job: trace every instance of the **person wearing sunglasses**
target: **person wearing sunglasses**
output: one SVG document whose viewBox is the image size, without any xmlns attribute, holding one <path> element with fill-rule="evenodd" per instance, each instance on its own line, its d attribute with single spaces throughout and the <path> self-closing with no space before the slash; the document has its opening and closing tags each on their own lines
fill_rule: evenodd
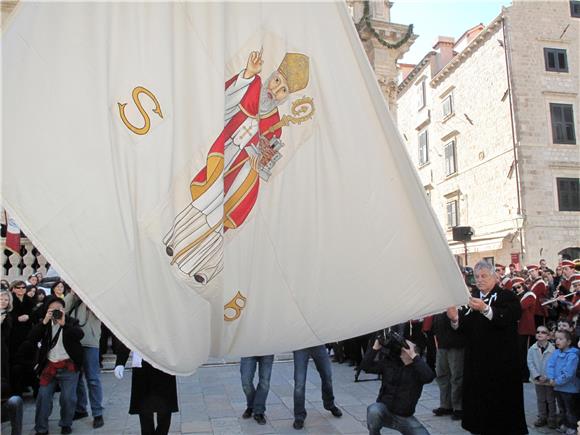
<svg viewBox="0 0 580 435">
<path fill-rule="evenodd" d="M 520 359 L 522 382 L 528 382 L 529 375 L 527 363 L 527 357 L 528 349 L 533 341 L 536 330 L 534 315 L 536 307 L 536 295 L 525 287 L 525 280 L 519 276 L 512 279 L 513 284 L 512 288 L 520 300 L 521 310 L 521 316 L 518 325 L 518 348 Z"/>
<path fill-rule="evenodd" d="M 530 380 L 534 385 L 536 394 L 538 414 L 537 420 L 534 422 L 534 426 L 538 427 L 547 426 L 552 429 L 557 428 L 557 419 L 556 402 L 554 388 L 548 383 L 547 372 L 547 365 L 548 361 L 555 350 L 555 346 L 549 341 L 549 331 L 547 327 L 543 326 L 539 326 L 536 330 L 536 342 L 529 349 L 527 355 L 527 360 L 530 376 Z"/>
</svg>

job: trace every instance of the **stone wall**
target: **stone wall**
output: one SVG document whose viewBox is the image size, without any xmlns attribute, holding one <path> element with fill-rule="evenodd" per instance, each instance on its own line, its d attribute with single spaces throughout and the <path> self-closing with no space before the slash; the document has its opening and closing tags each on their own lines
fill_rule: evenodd
<svg viewBox="0 0 580 435">
<path fill-rule="evenodd" d="M 523 212 L 526 217 L 525 234 L 526 258 L 531 262 L 536 262 L 541 257 L 546 258 L 549 264 L 554 264 L 558 259 L 558 251 L 571 246 L 580 246 L 580 212 L 559 212 L 556 182 L 557 177 L 580 178 L 580 152 L 578 134 L 580 130 L 579 63 L 579 53 L 580 18 L 571 18 L 569 1 L 530 2 L 515 0 L 506 15 L 506 27 L 509 33 L 510 62 L 511 66 L 520 160 Z M 574 105 L 576 145 L 553 144 L 549 103 L 565 103 Z M 544 47 L 566 49 L 569 72 L 549 72 L 545 70 Z"/>
<path fill-rule="evenodd" d="M 502 247 L 489 252 L 470 252 L 469 263 L 486 256 L 493 256 L 496 262 L 509 262 L 511 252 L 520 252 L 517 228 L 517 189 L 515 173 L 512 169 L 514 158 L 510 118 L 509 99 L 505 97 L 508 87 L 503 46 L 498 42 L 503 39 L 501 28 L 497 23 L 469 51 L 455 67 L 442 70 L 433 78 L 432 70 L 435 66 L 435 56 L 408 87 L 400 91 L 398 102 L 399 127 L 423 184 L 430 193 L 431 203 L 450 242 L 452 238 L 451 231 L 447 227 L 447 202 L 457 198 L 459 225 L 474 227 L 476 239 L 500 239 Z M 429 137 L 429 163 L 418 166 L 418 133 L 427 128 Z M 445 144 L 455 139 L 457 173 L 447 176 L 445 169 Z M 421 80 L 426 80 L 427 102 L 426 107 L 418 111 L 418 87 Z M 451 93 L 453 100 L 453 114 L 444 118 L 442 102 Z"/>
</svg>

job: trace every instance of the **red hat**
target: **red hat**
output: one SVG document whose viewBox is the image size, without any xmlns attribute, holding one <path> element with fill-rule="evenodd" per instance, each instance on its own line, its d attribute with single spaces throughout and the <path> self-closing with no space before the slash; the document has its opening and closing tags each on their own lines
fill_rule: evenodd
<svg viewBox="0 0 580 435">
<path fill-rule="evenodd" d="M 564 267 L 568 266 L 566 267 L 574 268 L 575 266 L 574 262 L 573 262 L 569 260 L 563 260 L 560 264 L 560 266 Z"/>
<path fill-rule="evenodd" d="M 529 270 L 535 270 L 539 269 L 539 265 L 533 264 L 529 265 L 528 265 L 525 267 Z"/>
<path fill-rule="evenodd" d="M 524 278 L 520 277 L 514 277 L 512 280 L 512 285 L 522 284 L 522 286 L 525 282 Z"/>
<path fill-rule="evenodd" d="M 576 282 L 580 282 L 580 274 L 575 274 L 571 276 L 569 280 L 571 284 L 575 283 Z"/>
<path fill-rule="evenodd" d="M 505 269 L 505 266 L 499 263 L 495 263 L 497 264 L 494 266 Z"/>
</svg>

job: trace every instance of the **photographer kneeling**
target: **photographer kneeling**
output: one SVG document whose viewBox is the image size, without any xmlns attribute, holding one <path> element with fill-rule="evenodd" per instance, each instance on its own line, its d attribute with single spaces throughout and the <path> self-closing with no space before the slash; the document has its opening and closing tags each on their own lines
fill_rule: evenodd
<svg viewBox="0 0 580 435">
<path fill-rule="evenodd" d="M 380 434 L 381 427 L 387 427 L 398 431 L 406 435 L 420 435 L 429 434 L 426 428 L 413 416 L 417 402 L 421 396 L 423 385 L 432 382 L 436 375 L 415 351 L 415 346 L 411 341 L 406 341 L 397 333 L 391 331 L 379 335 L 374 344 L 366 353 L 360 367 L 368 373 L 382 374 L 382 383 L 376 403 L 370 405 L 367 409 L 367 425 L 370 435 Z"/>
</svg>

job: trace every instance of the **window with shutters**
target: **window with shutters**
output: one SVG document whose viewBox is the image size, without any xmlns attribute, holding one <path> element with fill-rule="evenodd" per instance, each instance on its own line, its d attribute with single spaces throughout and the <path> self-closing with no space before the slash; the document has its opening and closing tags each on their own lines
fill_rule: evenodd
<svg viewBox="0 0 580 435">
<path fill-rule="evenodd" d="M 570 3 L 570 8 L 571 16 L 574 17 L 580 18 L 580 1 L 576 0 L 571 0 Z"/>
<path fill-rule="evenodd" d="M 544 48 L 545 67 L 546 71 L 561 72 L 568 72 L 567 54 L 565 49 L 548 48 Z"/>
<path fill-rule="evenodd" d="M 580 211 L 580 178 L 557 178 L 558 206 L 559 211 Z"/>
<path fill-rule="evenodd" d="M 558 144 L 576 144 L 573 107 L 573 104 L 566 104 L 550 103 L 551 122 L 552 130 L 553 143 Z"/>
<path fill-rule="evenodd" d="M 421 110 L 426 104 L 426 80 L 422 80 L 420 84 L 417 85 L 418 110 Z"/>
<path fill-rule="evenodd" d="M 450 228 L 454 227 L 459 225 L 458 212 L 457 214 L 458 201 L 457 199 L 453 199 L 455 200 L 448 201 L 446 205 L 447 211 L 447 227 Z"/>
<path fill-rule="evenodd" d="M 419 134 L 418 143 L 418 158 L 419 166 L 424 165 L 429 162 L 428 143 L 428 131 L 426 130 Z"/>
<path fill-rule="evenodd" d="M 453 94 L 449 94 L 442 102 L 443 116 L 444 119 L 450 116 L 454 113 L 453 100 Z"/>
<path fill-rule="evenodd" d="M 445 175 L 448 176 L 453 174 L 457 172 L 456 159 L 456 143 L 454 139 L 446 144 L 444 148 L 445 156 Z"/>
</svg>

